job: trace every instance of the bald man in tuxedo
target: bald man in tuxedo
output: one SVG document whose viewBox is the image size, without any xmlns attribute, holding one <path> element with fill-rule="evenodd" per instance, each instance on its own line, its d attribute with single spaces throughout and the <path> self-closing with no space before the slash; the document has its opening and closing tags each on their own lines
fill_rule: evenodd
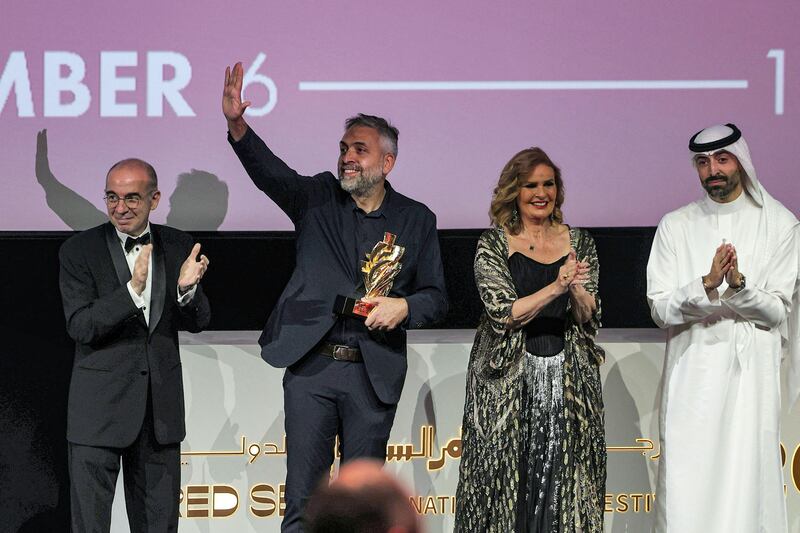
<svg viewBox="0 0 800 533">
<path fill-rule="evenodd" d="M 69 393 L 67 431 L 71 485 L 72 530 L 77 532 L 109 531 L 113 496 L 121 462 L 123 471 L 126 505 L 131 532 L 177 531 L 180 482 L 180 443 L 185 435 L 183 385 L 178 343 L 179 328 L 198 333 L 210 323 L 210 305 L 199 284 L 209 262 L 187 233 L 165 226 L 150 224 L 149 213 L 157 207 L 160 198 L 156 172 L 150 164 L 138 159 L 126 159 L 113 165 L 107 174 L 105 193 L 109 222 L 85 231 L 68 239 L 60 249 L 60 287 L 69 336 L 75 341 L 75 357 Z"/>
</svg>

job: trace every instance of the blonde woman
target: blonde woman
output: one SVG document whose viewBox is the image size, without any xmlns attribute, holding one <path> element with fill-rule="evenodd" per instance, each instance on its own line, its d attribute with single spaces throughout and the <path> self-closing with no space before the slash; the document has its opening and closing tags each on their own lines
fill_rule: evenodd
<svg viewBox="0 0 800 533">
<path fill-rule="evenodd" d="M 469 362 L 463 430 L 463 450 L 457 495 L 456 528 L 457 532 L 602 532 L 606 463 L 602 394 L 599 369 L 605 354 L 593 341 L 599 324 L 598 263 L 593 239 L 586 231 L 563 224 L 564 188 L 559 169 L 540 148 L 529 148 L 518 153 L 503 167 L 489 211 L 493 227 L 481 234 L 474 264 L 476 283 L 485 308 L 479 324 Z"/>
</svg>

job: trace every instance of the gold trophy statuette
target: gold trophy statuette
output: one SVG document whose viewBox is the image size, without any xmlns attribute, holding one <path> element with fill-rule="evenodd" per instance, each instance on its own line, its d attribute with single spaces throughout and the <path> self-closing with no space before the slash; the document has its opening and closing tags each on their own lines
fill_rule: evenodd
<svg viewBox="0 0 800 533">
<path fill-rule="evenodd" d="M 386 232 L 382 241 L 376 243 L 371 252 L 366 254 L 366 260 L 361 262 L 361 270 L 364 280 L 365 298 L 371 298 L 379 296 L 386 296 L 390 291 L 394 280 L 402 268 L 400 260 L 404 254 L 405 248 L 395 244 L 396 235 Z M 375 305 L 364 301 L 339 295 L 336 299 L 333 310 L 337 313 L 360 318 L 366 318 Z"/>
</svg>

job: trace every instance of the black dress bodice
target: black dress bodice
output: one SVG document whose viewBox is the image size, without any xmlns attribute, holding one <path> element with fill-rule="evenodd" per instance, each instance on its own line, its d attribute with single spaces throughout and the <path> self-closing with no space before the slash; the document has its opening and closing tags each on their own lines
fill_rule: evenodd
<svg viewBox="0 0 800 533">
<path fill-rule="evenodd" d="M 526 351 L 532 354 L 540 356 L 551 356 L 556 355 L 564 349 L 564 339 L 569 293 L 565 293 L 546 305 L 533 320 L 524 326 L 526 337 Z M 557 279 L 560 267 L 566 262 L 568 256 L 564 256 L 553 263 L 545 264 L 532 259 L 521 253 L 515 252 L 508 259 L 509 269 L 519 298 L 535 293 Z"/>
</svg>

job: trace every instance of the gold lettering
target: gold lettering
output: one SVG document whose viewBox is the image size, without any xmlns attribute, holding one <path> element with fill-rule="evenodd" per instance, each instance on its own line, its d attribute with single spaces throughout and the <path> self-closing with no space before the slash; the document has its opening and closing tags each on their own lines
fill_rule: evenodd
<svg viewBox="0 0 800 533">
<path fill-rule="evenodd" d="M 623 513 L 627 513 L 629 506 L 627 501 L 628 499 L 628 494 L 617 494 L 617 502 L 618 506 L 615 512 Z"/>
<path fill-rule="evenodd" d="M 422 514 L 422 497 L 412 497 L 414 496 L 408 498 L 411 504 L 414 508 L 417 514 Z"/>
<path fill-rule="evenodd" d="M 439 502 L 439 513 L 444 515 L 446 507 L 446 503 L 449 498 L 452 498 L 449 496 L 438 496 L 437 498 Z"/>
<path fill-rule="evenodd" d="M 431 513 L 435 514 L 436 513 L 436 509 L 435 504 L 433 497 L 428 496 L 426 499 L 424 511 L 424 514 L 427 514 Z"/>
<path fill-rule="evenodd" d="M 456 497 L 453 495 L 440 495 L 438 496 L 413 496 L 409 497 L 409 501 L 416 513 L 420 515 L 435 514 L 454 514 L 456 507 Z"/>
<path fill-rule="evenodd" d="M 252 486 L 250 492 L 250 497 L 251 501 L 257 504 L 263 504 L 267 507 L 257 507 L 253 505 L 250 505 L 249 509 L 252 514 L 257 517 L 262 518 L 268 517 L 273 515 L 278 507 L 278 504 L 274 497 L 276 493 L 272 485 L 262 483 Z"/>
<path fill-rule="evenodd" d="M 209 502 L 209 485 L 189 485 L 187 488 L 187 518 L 192 518 L 209 517 L 209 512 L 208 506 Z M 193 508 L 193 506 L 205 506 L 205 508 Z"/>
<path fill-rule="evenodd" d="M 604 512 L 609 513 L 625 513 L 629 512 L 641 513 L 639 512 L 649 513 L 652 511 L 656 496 L 655 493 L 606 493 L 604 500 Z"/>
<path fill-rule="evenodd" d="M 630 495 L 634 501 L 634 505 L 633 508 L 634 512 L 638 513 L 640 510 L 640 500 L 642 499 L 643 495 L 644 494 L 640 494 L 636 493 Z"/>
<path fill-rule="evenodd" d="M 212 490 L 213 500 L 213 510 L 212 512 L 213 518 L 222 518 L 231 516 L 238 510 L 239 504 L 239 498 L 238 493 L 235 488 L 229 485 L 214 485 Z"/>
</svg>

